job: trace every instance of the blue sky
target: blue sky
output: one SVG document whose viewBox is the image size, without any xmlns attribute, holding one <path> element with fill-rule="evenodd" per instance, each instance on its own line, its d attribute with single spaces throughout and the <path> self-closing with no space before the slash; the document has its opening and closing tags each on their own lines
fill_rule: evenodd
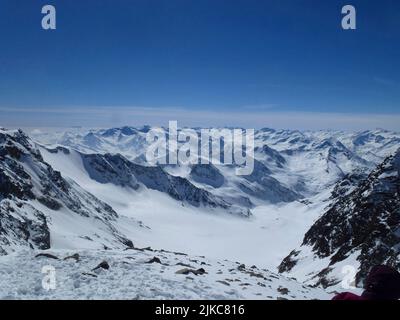
<svg viewBox="0 0 400 320">
<path fill-rule="evenodd" d="M 321 121 L 319 125 L 335 128 L 360 128 L 386 125 L 391 129 L 400 128 L 400 29 L 400 2 L 396 0 L 341 1 L 307 0 L 164 0 L 84 0 L 78 1 L 58 0 L 0 0 L 0 125 L 23 126 L 79 125 L 98 126 L 163 122 L 174 119 L 182 120 L 187 125 L 208 125 L 215 122 L 221 125 L 266 126 L 278 125 L 274 119 L 288 117 L 288 126 L 306 127 Z M 341 29 L 341 7 L 346 4 L 353 4 L 357 10 L 357 31 L 345 31 Z M 45 31 L 41 29 L 41 6 L 51 4 L 57 8 L 57 31 Z M 314 120 L 307 124 L 300 121 L 308 116 Z M 283 119 L 279 126 L 286 126 Z M 350 121 L 343 121 L 345 115 Z"/>
</svg>

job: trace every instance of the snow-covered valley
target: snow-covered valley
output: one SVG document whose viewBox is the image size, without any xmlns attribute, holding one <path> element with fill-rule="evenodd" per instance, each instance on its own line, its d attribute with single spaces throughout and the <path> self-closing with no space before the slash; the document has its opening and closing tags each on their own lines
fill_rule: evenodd
<svg viewBox="0 0 400 320">
<path fill-rule="evenodd" d="M 221 258 L 242 261 L 249 264 L 260 264 L 272 270 L 279 264 L 286 255 L 298 242 L 326 205 L 317 198 L 322 196 L 317 194 L 316 204 L 305 204 L 298 201 L 286 203 L 260 205 L 254 208 L 250 217 L 230 216 L 224 209 L 212 210 L 206 207 L 198 208 L 178 202 L 161 192 L 147 189 L 137 190 L 108 183 L 100 183 L 90 178 L 83 164 L 79 153 L 72 152 L 67 156 L 61 152 L 54 153 L 42 148 L 41 153 L 46 161 L 54 168 L 75 181 L 98 198 L 112 206 L 122 217 L 133 218 L 140 221 L 149 228 L 131 229 L 123 225 L 123 220 L 120 226 L 133 242 L 143 247 L 150 246 L 172 250 L 176 250 L 198 255 L 206 255 L 211 258 Z"/>
<path fill-rule="evenodd" d="M 355 133 L 349 132 L 306 132 L 264 129 L 255 132 L 255 170 L 250 176 L 237 177 L 232 166 L 147 166 L 143 156 L 148 128 L 122 128 L 51 132 L 33 131 L 30 138 L 20 131 L 1 129 L 0 134 L 0 222 L 0 250 L 5 255 L 0 257 L 2 283 L 9 271 L 14 280 L 0 292 L 2 298 L 169 298 L 173 299 L 222 298 L 248 298 L 329 299 L 328 291 L 340 290 L 340 268 L 346 261 L 359 267 L 359 247 L 355 246 L 332 266 L 328 286 L 318 275 L 324 268 L 329 255 L 321 256 L 303 243 L 306 234 L 335 203 L 358 188 L 372 171 L 399 148 L 400 134 L 382 130 Z M 62 285 L 53 292 L 45 292 L 40 287 L 42 258 L 33 257 L 42 249 L 59 256 L 77 253 L 83 258 L 78 262 L 52 259 L 51 263 L 59 271 Z M 175 263 L 191 264 L 186 259 L 197 260 L 196 256 L 206 256 L 207 274 L 185 277 L 176 273 Z M 272 271 L 271 287 L 258 284 L 256 276 L 249 274 L 251 269 L 236 270 L 242 263 L 262 270 L 264 281 Z M 281 266 L 292 251 L 301 246 L 303 251 L 301 262 L 293 269 Z M 81 276 L 97 263 L 107 260 L 112 267 L 93 276 Z M 155 255 L 165 264 L 145 264 Z M 373 240 L 384 239 L 388 235 L 383 229 Z M 398 181 L 398 172 L 392 170 L 388 179 Z M 389 243 L 395 251 L 400 241 L 394 239 Z M 184 259 L 170 252 L 182 252 L 190 256 Z M 291 293 L 283 295 L 279 287 L 288 288 Z M 160 251 L 128 249 L 150 247 Z M 393 264 L 398 263 L 398 252 L 394 252 Z M 29 281 L 24 285 L 23 272 L 27 273 Z M 313 289 L 307 286 L 316 284 L 321 288 Z M 396 201 L 399 195 L 389 190 Z M 387 214 L 393 219 L 392 206 Z M 380 263 L 389 257 L 382 254 Z M 196 271 L 202 265 L 192 265 Z M 232 280 L 238 272 L 239 280 Z M 287 280 L 295 275 L 296 280 Z"/>
</svg>

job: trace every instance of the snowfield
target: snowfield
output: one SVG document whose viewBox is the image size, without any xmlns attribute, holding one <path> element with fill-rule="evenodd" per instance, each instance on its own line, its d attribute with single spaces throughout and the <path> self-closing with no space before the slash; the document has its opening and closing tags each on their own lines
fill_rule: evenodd
<svg viewBox="0 0 400 320">
<path fill-rule="evenodd" d="M 87 250 L 81 251 L 59 250 L 36 251 L 26 250 L 0 257 L 0 299 L 174 299 L 329 299 L 331 295 L 320 289 L 303 285 L 293 280 L 254 266 L 247 266 L 225 260 L 212 260 L 196 256 L 189 256 L 179 253 L 160 251 L 132 249 L 124 251 L 110 250 Z M 41 282 L 46 280 L 46 273 L 42 273 L 43 266 L 51 266 L 55 268 L 55 289 L 45 290 Z M 102 262 L 107 263 L 108 269 L 100 267 L 93 271 Z M 39 253 L 50 254 L 56 258 L 43 256 L 35 257 Z"/>
<path fill-rule="evenodd" d="M 369 255 L 381 263 L 398 260 L 398 237 L 396 207 L 400 201 L 398 192 L 394 192 L 399 184 L 398 156 L 390 158 L 400 146 L 400 134 L 381 130 L 354 133 L 325 131 L 311 132 L 265 129 L 257 130 L 255 137 L 255 171 L 247 176 L 235 176 L 235 166 L 204 165 L 149 166 L 143 157 L 148 127 L 138 128 L 119 128 L 52 133 L 35 133 L 33 140 L 20 130 L 0 130 L 0 298 L 5 299 L 329 299 L 335 291 L 341 291 L 342 268 L 350 265 L 358 272 L 358 286 L 367 271 Z M 57 289 L 46 291 L 42 286 L 42 266 L 52 265 L 56 269 Z M 360 254 L 375 244 L 385 243 L 389 239 L 385 250 L 378 249 L 360 259 Z M 103 261 L 109 267 L 92 270 Z M 35 256 L 42 252 L 59 258 L 40 256 Z M 358 216 L 365 217 L 366 224 L 359 223 Z M 375 217 L 383 212 L 377 223 Z M 386 206 L 385 199 L 392 199 Z M 389 227 L 392 236 L 387 237 Z M 375 207 L 379 212 L 368 210 Z"/>
</svg>

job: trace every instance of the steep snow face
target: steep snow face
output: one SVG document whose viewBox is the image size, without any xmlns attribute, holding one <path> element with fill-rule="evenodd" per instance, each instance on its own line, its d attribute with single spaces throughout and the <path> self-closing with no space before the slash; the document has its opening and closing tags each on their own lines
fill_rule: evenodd
<svg viewBox="0 0 400 320">
<path fill-rule="evenodd" d="M 116 229 L 114 225 L 118 219 L 118 215 L 111 207 L 83 189 L 72 180 L 64 179 L 61 174 L 44 161 L 39 151 L 26 135 L 21 131 L 9 131 L 1 130 L 0 136 L 0 252 L 4 254 L 22 246 L 34 247 L 43 249 L 69 242 L 84 246 L 87 241 L 91 246 L 101 247 L 105 246 L 122 247 L 131 245 L 130 241 Z M 132 219 L 132 226 L 137 224 Z"/>
<path fill-rule="evenodd" d="M 314 272 L 308 275 L 310 281 L 327 287 L 338 284 L 339 280 L 337 276 L 340 272 L 339 267 L 352 262 L 358 271 L 355 284 L 361 285 L 372 265 L 387 264 L 399 268 L 400 264 L 400 173 L 400 151 L 393 155 L 388 157 L 352 190 L 341 186 L 335 187 L 334 201 L 327 211 L 316 222 L 305 235 L 302 246 L 298 250 L 294 250 L 281 264 L 279 270 L 293 274 L 303 274 L 302 268 L 309 270 L 314 267 Z"/>
<path fill-rule="evenodd" d="M 246 266 L 242 264 L 219 259 L 209 259 L 197 256 L 191 256 L 177 252 L 155 251 L 150 248 L 134 249 L 124 251 L 110 250 L 82 251 L 61 250 L 39 251 L 23 251 L 7 256 L 0 257 L 0 282 L 2 286 L 0 293 L 0 299 L 121 299 L 125 300 L 142 299 L 258 299 L 274 300 L 279 299 L 329 299 L 331 295 L 318 288 L 312 288 L 285 277 L 255 266 Z M 43 278 L 42 267 L 51 265 L 55 270 L 55 287 L 47 291 L 41 285 Z M 34 256 L 44 253 L 51 256 Z M 95 268 L 101 264 L 103 267 Z"/>
</svg>

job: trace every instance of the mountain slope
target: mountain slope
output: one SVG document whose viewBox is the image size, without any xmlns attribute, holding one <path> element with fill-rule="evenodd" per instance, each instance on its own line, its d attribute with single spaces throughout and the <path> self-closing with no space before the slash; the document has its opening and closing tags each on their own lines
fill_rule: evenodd
<svg viewBox="0 0 400 320">
<path fill-rule="evenodd" d="M 61 147 L 51 149 L 42 147 L 41 149 L 47 160 L 57 167 L 61 163 L 69 163 L 70 167 L 75 162 L 75 167 L 70 170 L 71 176 L 76 176 L 75 172 L 82 172 L 94 181 L 103 184 L 111 184 L 125 188 L 126 187 L 140 192 L 144 189 L 149 189 L 158 191 L 166 194 L 178 201 L 196 207 L 202 207 L 212 209 L 219 209 L 225 212 L 242 216 L 247 217 L 251 215 L 251 211 L 245 205 L 239 206 L 232 203 L 223 197 L 215 195 L 204 189 L 197 187 L 185 178 L 171 175 L 158 166 L 147 166 L 134 163 L 119 154 L 87 154 Z"/>
<path fill-rule="evenodd" d="M 279 268 L 280 272 L 289 272 L 295 275 L 307 262 L 307 270 L 314 263 L 317 270 L 312 276 L 307 277 L 317 284 L 321 284 L 326 287 L 337 284 L 337 267 L 347 261 L 352 261 L 357 268 L 356 283 L 360 285 L 371 267 L 380 264 L 387 264 L 400 268 L 400 150 L 393 155 L 388 157 L 374 170 L 350 193 L 337 194 L 333 203 L 330 207 L 314 224 L 305 235 L 302 246 L 299 250 L 294 250 L 282 263 Z M 314 262 L 310 260 L 314 256 Z"/>
<path fill-rule="evenodd" d="M 118 231 L 115 225 L 118 219 L 118 215 L 111 207 L 83 189 L 72 180 L 63 178 L 61 174 L 44 161 L 41 154 L 28 137 L 21 131 L 9 131 L 1 130 L 0 135 L 0 250 L 2 254 L 12 251 L 20 246 L 25 246 L 43 249 L 69 241 L 78 245 L 90 244 L 99 247 L 109 246 L 114 247 L 123 247 L 132 245 L 131 241 Z M 132 220 L 132 226 L 137 228 L 137 223 Z"/>
</svg>

